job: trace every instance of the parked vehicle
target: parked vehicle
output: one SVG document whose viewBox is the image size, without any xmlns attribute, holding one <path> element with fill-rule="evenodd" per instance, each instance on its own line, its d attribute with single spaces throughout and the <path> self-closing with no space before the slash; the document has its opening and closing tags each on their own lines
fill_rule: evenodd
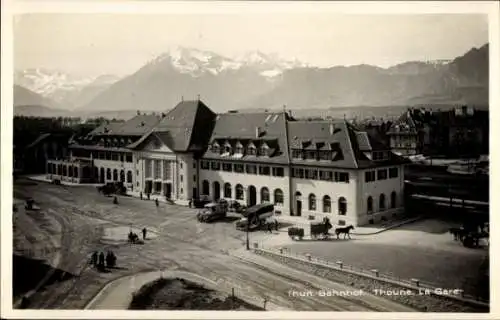
<svg viewBox="0 0 500 320">
<path fill-rule="evenodd" d="M 208 195 L 202 195 L 198 198 L 196 198 L 192 199 L 192 206 L 195 208 L 204 208 L 205 205 L 212 202 L 209 197 Z"/>
<path fill-rule="evenodd" d="M 246 230 L 248 225 L 248 230 L 253 230 L 259 228 L 264 225 L 265 225 L 269 218 L 274 215 L 274 204 L 259 204 L 246 209 L 242 213 L 243 217 L 235 223 L 237 230 Z"/>
<path fill-rule="evenodd" d="M 204 222 L 206 223 L 215 221 L 219 219 L 225 218 L 227 215 L 228 207 L 227 202 L 223 201 L 222 201 L 215 203 L 216 202 L 206 204 L 203 209 L 198 212 L 197 214 L 197 218 L 199 222 Z"/>
<path fill-rule="evenodd" d="M 126 188 L 123 183 L 124 182 L 109 182 L 104 185 L 100 186 L 97 187 L 98 192 L 103 194 L 107 196 L 107 195 L 116 194 L 126 194 Z"/>
</svg>

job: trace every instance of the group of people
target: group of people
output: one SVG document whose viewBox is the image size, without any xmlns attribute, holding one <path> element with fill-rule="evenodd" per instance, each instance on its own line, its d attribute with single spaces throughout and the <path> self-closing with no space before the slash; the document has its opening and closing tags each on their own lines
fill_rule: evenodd
<svg viewBox="0 0 500 320">
<path fill-rule="evenodd" d="M 277 219 L 274 219 L 274 221 L 270 222 L 267 223 L 267 232 L 272 233 L 274 228 L 277 232 L 279 229 L 279 223 Z"/>
<path fill-rule="evenodd" d="M 139 240 L 139 236 L 131 230 L 130 231 L 128 235 L 129 242 L 134 243 L 135 243 Z M 148 229 L 144 228 L 142 230 L 143 240 L 146 240 L 147 230 Z"/>
<path fill-rule="evenodd" d="M 107 251 L 106 255 L 102 252 L 99 253 L 96 251 L 92 254 L 90 264 L 100 270 L 104 270 L 106 267 L 111 268 L 115 267 L 116 265 L 116 259 L 117 261 L 116 255 L 111 251 Z"/>
<path fill-rule="evenodd" d="M 159 207 L 159 201 L 157 197 L 155 200 L 155 203 L 156 207 Z M 150 200 L 150 193 L 147 193 L 146 196 L 147 196 L 147 200 Z M 140 199 L 143 200 L 143 194 L 144 193 L 140 192 Z"/>
</svg>

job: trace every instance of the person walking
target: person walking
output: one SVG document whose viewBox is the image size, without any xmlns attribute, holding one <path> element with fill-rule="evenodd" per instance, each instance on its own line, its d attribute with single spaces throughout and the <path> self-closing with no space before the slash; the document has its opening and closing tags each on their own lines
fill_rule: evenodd
<svg viewBox="0 0 500 320">
<path fill-rule="evenodd" d="M 150 193 L 148 191 L 147 195 L 147 199 L 150 200 Z"/>
<path fill-rule="evenodd" d="M 272 234 L 273 232 L 273 224 L 269 222 L 267 225 L 268 231 L 268 232 Z"/>
<path fill-rule="evenodd" d="M 140 195 L 140 200 L 143 200 L 143 194 L 141 190 Z"/>
<path fill-rule="evenodd" d="M 157 197 L 155 200 L 156 207 L 159 207 L 159 201 Z"/>
<path fill-rule="evenodd" d="M 95 267 L 97 267 L 98 261 L 98 253 L 99 252 L 95 251 L 92 253 L 91 260 L 91 265 Z"/>
<path fill-rule="evenodd" d="M 274 219 L 274 224 L 276 232 L 277 231 L 279 231 L 279 223 L 277 219 L 275 221 Z"/>
<path fill-rule="evenodd" d="M 105 257 L 103 252 L 102 251 L 99 255 L 99 260 L 98 265 L 100 270 L 104 270 L 105 266 Z"/>
<path fill-rule="evenodd" d="M 147 239 L 146 238 L 147 230 L 144 226 L 143 230 L 142 228 L 143 240 Z"/>
</svg>

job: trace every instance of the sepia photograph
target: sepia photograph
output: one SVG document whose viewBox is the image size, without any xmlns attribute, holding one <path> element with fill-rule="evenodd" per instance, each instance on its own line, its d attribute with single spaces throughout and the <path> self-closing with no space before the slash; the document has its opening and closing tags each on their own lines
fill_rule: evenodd
<svg viewBox="0 0 500 320">
<path fill-rule="evenodd" d="M 492 2 L 472 3 L 463 2 L 435 12 L 389 11 L 360 12 L 327 9 L 335 5 L 315 2 L 288 4 L 243 3 L 224 6 L 223 2 L 188 6 L 179 11 L 179 3 L 134 11 L 126 2 L 111 5 L 124 11 L 12 11 L 10 44 L 2 37 L 2 68 L 9 63 L 8 74 L 2 73 L 2 310 L 26 318 L 65 311 L 79 310 L 91 318 L 112 310 L 125 317 L 140 311 L 200 311 L 197 317 L 220 318 L 223 311 L 234 311 L 224 317 L 250 313 L 264 318 L 275 312 L 347 312 L 362 317 L 371 313 L 452 314 L 472 313 L 478 317 L 491 314 L 493 308 L 490 251 L 490 90 L 491 57 L 498 60 L 498 43 L 492 43 Z M 4 62 L 4 44 L 11 46 L 12 61 Z M 4 138 L 7 123 L 12 139 Z M 164 313 L 163 318 L 181 317 Z"/>
</svg>

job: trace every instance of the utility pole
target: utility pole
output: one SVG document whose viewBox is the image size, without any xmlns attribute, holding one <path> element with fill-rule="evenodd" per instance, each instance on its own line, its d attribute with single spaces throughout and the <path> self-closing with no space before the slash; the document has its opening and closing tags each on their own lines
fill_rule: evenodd
<svg viewBox="0 0 500 320">
<path fill-rule="evenodd" d="M 246 232 L 246 250 L 250 250 L 249 239 L 249 229 L 250 221 L 247 217 Z"/>
</svg>

